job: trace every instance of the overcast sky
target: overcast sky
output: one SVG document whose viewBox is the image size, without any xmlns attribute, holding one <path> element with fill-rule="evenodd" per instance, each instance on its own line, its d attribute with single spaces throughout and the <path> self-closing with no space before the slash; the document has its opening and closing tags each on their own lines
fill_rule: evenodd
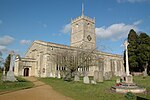
<svg viewBox="0 0 150 100">
<path fill-rule="evenodd" d="M 24 57 L 24 53 L 28 50 L 26 49 L 31 45 L 32 41 L 36 40 L 40 40 L 48 42 L 52 42 L 60 44 L 70 45 L 70 20 L 82 15 L 81 14 L 81 6 L 84 2 L 84 9 L 85 15 L 92 18 L 96 17 L 96 25 L 97 45 L 99 50 L 106 52 L 117 54 L 123 54 L 124 47 L 122 45 L 125 40 L 126 39 L 130 29 L 134 29 L 138 32 L 144 32 L 150 35 L 150 0 L 0 0 L 0 49 L 3 53 L 3 57 L 8 54 L 9 50 L 14 50 L 14 51 Z"/>
</svg>

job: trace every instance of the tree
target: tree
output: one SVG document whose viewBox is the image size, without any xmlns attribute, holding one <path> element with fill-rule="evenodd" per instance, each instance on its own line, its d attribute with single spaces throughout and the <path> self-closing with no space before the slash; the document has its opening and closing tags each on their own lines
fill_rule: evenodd
<svg viewBox="0 0 150 100">
<path fill-rule="evenodd" d="M 148 71 L 150 74 L 149 70 L 150 72 L 150 37 L 145 33 L 140 33 L 139 37 L 133 29 L 131 29 L 128 36 L 128 40 L 129 44 L 128 47 L 129 63 L 130 71 L 145 71 L 145 72 L 144 76 L 145 74 L 146 76 Z"/>
<path fill-rule="evenodd" d="M 0 50 L 0 68 L 2 64 L 3 63 L 2 52 Z"/>
<path fill-rule="evenodd" d="M 139 36 L 139 43 L 137 51 L 138 49 L 138 57 L 139 67 L 140 65 L 143 69 L 144 67 L 145 75 L 147 75 L 147 70 L 149 65 L 150 59 L 150 37 L 145 33 L 141 33 Z"/>
<path fill-rule="evenodd" d="M 11 55 L 9 54 L 6 59 L 5 63 L 4 64 L 5 70 L 6 72 L 9 71 L 10 63 Z"/>
<path fill-rule="evenodd" d="M 131 29 L 128 35 L 128 40 L 129 44 L 128 47 L 128 51 L 129 61 L 130 71 L 135 71 L 136 69 L 136 72 L 139 68 L 138 67 L 137 54 L 138 40 L 138 36 L 134 30 L 132 29 Z"/>
<path fill-rule="evenodd" d="M 2 71 L 3 64 L 4 62 L 2 56 L 2 52 L 0 50 L 0 74 Z"/>
<path fill-rule="evenodd" d="M 72 76 L 73 78 L 75 73 L 76 75 L 76 73 L 78 69 L 79 68 L 83 70 L 83 72 L 89 71 L 88 70 L 91 65 L 92 67 L 94 63 L 95 64 L 94 60 L 95 61 L 96 60 L 94 56 L 94 50 L 87 50 L 79 49 L 77 50 L 66 50 L 57 52 L 57 54 L 55 60 L 57 67 L 58 65 L 57 69 L 59 69 L 61 66 L 61 69 L 63 69 L 62 68 L 66 70 L 61 70 L 63 72 L 66 72 L 67 70 L 67 73 L 65 77 L 65 80 L 70 81 Z M 85 74 L 87 73 L 82 73 Z"/>
</svg>

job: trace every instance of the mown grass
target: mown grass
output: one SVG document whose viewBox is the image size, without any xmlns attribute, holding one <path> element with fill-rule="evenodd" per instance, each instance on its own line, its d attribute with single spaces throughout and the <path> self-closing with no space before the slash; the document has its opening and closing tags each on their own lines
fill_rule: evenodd
<svg viewBox="0 0 150 100">
<path fill-rule="evenodd" d="M 107 81 L 102 82 L 104 83 L 99 83 L 95 85 L 88 84 L 84 84 L 81 82 L 67 82 L 61 79 L 49 78 L 41 78 L 40 80 L 46 83 L 47 84 L 51 85 L 53 88 L 54 89 L 59 92 L 65 95 L 74 99 L 75 100 L 125 100 L 127 99 L 123 96 L 126 94 L 122 94 L 116 93 L 110 90 L 111 86 L 114 86 L 115 84 L 115 82 L 116 78 L 111 79 L 113 80 Z M 150 81 L 150 77 L 144 79 L 141 77 L 135 77 L 135 82 L 137 82 L 137 83 L 142 85 L 143 86 L 147 87 L 148 91 L 150 89 L 149 86 L 150 86 L 149 81 Z M 145 98 L 149 98 L 150 100 L 150 96 L 149 96 L 145 94 L 134 94 L 137 96 L 143 97 Z"/>
<path fill-rule="evenodd" d="M 137 95 L 145 98 L 148 98 L 150 100 L 150 76 L 145 77 L 141 76 L 135 76 L 134 78 L 134 82 L 138 85 L 142 87 L 146 88 L 148 94 L 139 94 Z"/>
<path fill-rule="evenodd" d="M 18 81 L 14 82 L 6 82 L 8 81 L 4 82 L 1 80 L 2 75 L 0 72 L 0 92 L 11 91 L 23 89 L 33 87 L 33 83 L 26 80 L 20 77 L 16 77 Z"/>
</svg>

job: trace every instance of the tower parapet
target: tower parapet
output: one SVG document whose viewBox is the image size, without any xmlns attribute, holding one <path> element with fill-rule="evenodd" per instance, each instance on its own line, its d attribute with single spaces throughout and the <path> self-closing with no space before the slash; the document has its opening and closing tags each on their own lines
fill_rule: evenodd
<svg viewBox="0 0 150 100">
<path fill-rule="evenodd" d="M 71 23 L 74 23 L 81 20 L 87 20 L 93 23 L 95 23 L 95 18 L 93 19 L 89 17 L 85 16 L 80 16 L 76 18 L 71 20 Z"/>
</svg>

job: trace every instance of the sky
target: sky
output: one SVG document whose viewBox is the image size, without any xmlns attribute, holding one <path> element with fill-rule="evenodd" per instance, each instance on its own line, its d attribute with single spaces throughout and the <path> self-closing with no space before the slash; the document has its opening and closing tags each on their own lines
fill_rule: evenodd
<svg viewBox="0 0 150 100">
<path fill-rule="evenodd" d="M 84 5 L 84 15 L 92 18 L 96 18 L 95 28 L 97 39 L 97 46 L 100 51 L 116 54 L 123 55 L 124 48 L 123 44 L 126 39 L 130 29 L 134 29 L 137 33 L 144 32 L 150 35 L 150 0 L 0 0 L 0 50 L 5 58 L 11 50 L 14 50 L 16 54 L 20 54 L 23 58 L 25 53 L 28 49 L 34 40 L 40 40 L 48 42 L 58 43 L 59 44 L 70 45 L 70 34 L 71 24 L 70 26 L 71 19 L 81 16 L 82 8 L 82 2 Z"/>
</svg>

